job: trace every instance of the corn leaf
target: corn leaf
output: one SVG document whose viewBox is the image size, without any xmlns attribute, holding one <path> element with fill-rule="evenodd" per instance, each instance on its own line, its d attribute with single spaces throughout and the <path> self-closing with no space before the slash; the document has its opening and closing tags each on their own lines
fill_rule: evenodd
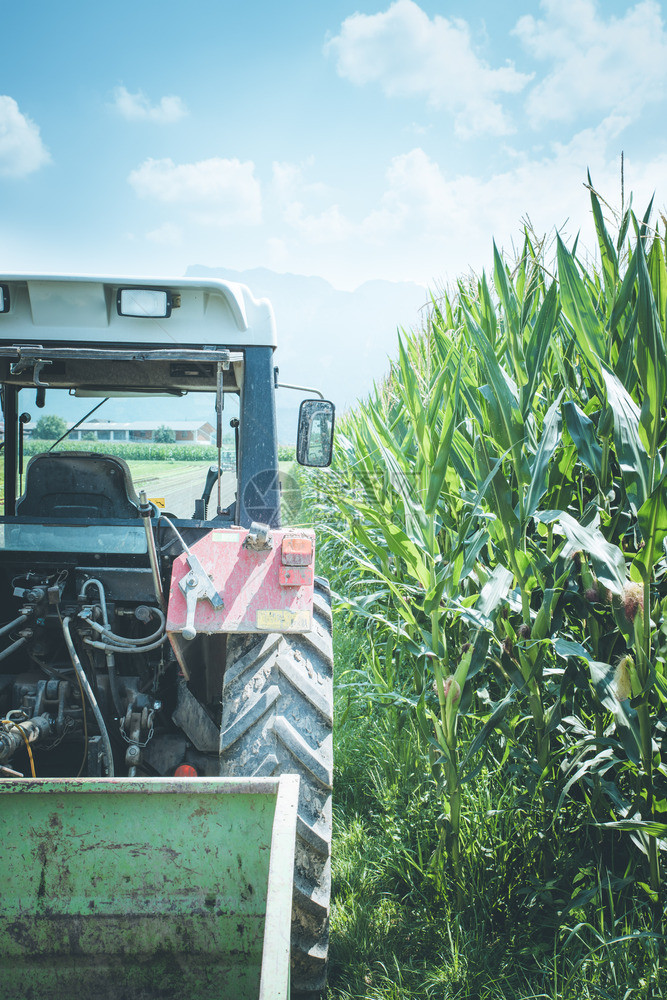
<svg viewBox="0 0 667 1000">
<path fill-rule="evenodd" d="M 492 706 L 492 712 L 477 735 L 468 748 L 460 764 L 462 782 L 468 780 L 471 776 L 468 770 L 469 763 L 486 745 L 491 735 L 503 722 L 508 712 L 515 702 L 517 690 L 512 684 L 507 695 L 497 703 Z"/>
<path fill-rule="evenodd" d="M 519 522 L 513 507 L 511 491 L 502 471 L 501 462 L 497 461 L 492 465 L 485 445 L 482 439 L 478 438 L 475 442 L 475 450 L 478 479 L 483 480 L 479 492 L 480 496 L 490 486 L 489 494 L 491 510 L 500 518 L 504 526 L 506 534 L 510 537 L 514 536 L 519 526 Z"/>
<path fill-rule="evenodd" d="M 434 512 L 446 477 L 455 426 L 455 415 L 458 407 L 459 387 L 461 372 L 461 368 L 459 364 L 454 394 L 453 408 L 444 410 L 442 431 L 435 456 L 435 460 L 430 471 L 427 494 L 425 504 L 425 510 L 428 515 Z"/>
<path fill-rule="evenodd" d="M 592 660 L 588 663 L 592 683 L 598 697 L 604 706 L 614 715 L 618 733 L 628 757 L 635 763 L 639 763 L 641 756 L 641 736 L 636 711 L 631 708 L 627 700 L 620 701 L 616 693 L 615 676 L 615 668 L 607 663 Z"/>
<path fill-rule="evenodd" d="M 607 400 L 613 414 L 613 435 L 616 452 L 629 498 L 636 511 L 645 502 L 650 493 L 648 456 L 640 436 L 640 414 L 639 409 L 618 378 L 604 366 L 601 371 L 607 392 Z"/>
<path fill-rule="evenodd" d="M 576 447 L 578 456 L 581 462 L 600 480 L 601 476 L 602 451 L 596 440 L 596 429 L 594 424 L 572 400 L 567 400 L 562 407 L 568 431 Z"/>
<path fill-rule="evenodd" d="M 502 601 L 506 599 L 513 582 L 513 574 L 499 562 L 484 585 L 475 606 L 476 610 L 489 617 Z"/>
<path fill-rule="evenodd" d="M 424 552 L 413 543 L 399 526 L 386 522 L 380 517 L 379 524 L 389 549 L 396 557 L 403 559 L 411 574 L 424 588 L 428 588 L 430 580 L 429 572 L 424 560 Z"/>
<path fill-rule="evenodd" d="M 466 312 L 467 323 L 466 327 L 481 356 L 483 365 L 498 408 L 499 419 L 503 435 L 501 439 L 505 448 L 511 448 L 517 476 L 521 471 L 520 442 L 523 437 L 523 420 L 518 405 L 518 400 L 511 390 L 504 373 L 499 364 L 494 351 L 487 338 L 470 313 Z"/>
<path fill-rule="evenodd" d="M 643 580 L 649 579 L 655 565 L 664 555 L 663 541 L 667 536 L 667 477 L 663 476 L 658 485 L 651 495 L 638 511 L 637 518 L 644 542 L 644 548 L 639 551 L 633 561 L 633 565 L 638 571 Z"/>
<path fill-rule="evenodd" d="M 497 292 L 504 311 L 505 319 L 505 330 L 516 381 L 520 384 L 525 378 L 525 364 L 521 342 L 520 319 L 520 308 L 516 293 L 509 279 L 506 265 L 499 253 L 494 240 L 493 246 L 494 254 L 494 280 Z"/>
<path fill-rule="evenodd" d="M 607 294 L 611 299 L 618 277 L 618 258 L 613 243 L 605 226 L 599 199 L 592 187 L 590 172 L 588 178 L 591 202 L 600 251 Z"/>
<path fill-rule="evenodd" d="M 637 366 L 644 393 L 641 414 L 641 421 L 648 437 L 651 457 L 655 454 L 667 381 L 667 362 L 659 314 L 654 297 L 649 272 L 642 248 L 638 247 L 636 251 L 638 284 L 637 315 L 639 336 L 637 342 Z"/>
<path fill-rule="evenodd" d="M 568 541 L 568 546 L 563 553 L 564 557 L 578 551 L 583 551 L 589 554 L 596 577 L 600 584 L 614 593 L 621 594 L 626 582 L 626 568 L 623 553 L 619 547 L 608 542 L 596 527 L 582 525 L 566 512 L 555 510 L 548 510 L 533 514 L 535 519 L 546 524 L 558 524 Z"/>
<path fill-rule="evenodd" d="M 520 406 L 524 419 L 534 403 L 534 396 L 556 325 L 559 308 L 557 285 L 554 281 L 547 291 L 536 318 L 525 353 L 525 360 L 527 376 L 526 384 L 521 388 Z"/>
<path fill-rule="evenodd" d="M 636 254 L 632 254 L 626 272 L 616 294 L 610 321 L 610 327 L 613 332 L 619 324 L 629 306 L 631 306 L 636 279 L 636 271 L 637 265 Z"/>
<path fill-rule="evenodd" d="M 561 438 L 561 426 L 560 403 L 563 392 L 562 390 L 549 408 L 546 414 L 538 447 L 531 469 L 531 479 L 525 503 L 525 514 L 527 518 L 531 517 L 547 489 L 548 481 L 549 464 Z"/>
<path fill-rule="evenodd" d="M 648 267 L 654 298 L 658 313 L 659 321 L 663 330 L 667 329 L 667 269 L 660 239 L 656 236 L 653 241 L 648 257 Z"/>
<path fill-rule="evenodd" d="M 558 273 L 560 281 L 560 295 L 562 309 L 570 324 L 579 348 L 592 366 L 596 369 L 599 361 L 606 359 L 606 336 L 604 327 L 596 311 L 588 290 L 581 277 L 574 258 L 567 249 L 558 235 L 557 242 Z"/>
</svg>

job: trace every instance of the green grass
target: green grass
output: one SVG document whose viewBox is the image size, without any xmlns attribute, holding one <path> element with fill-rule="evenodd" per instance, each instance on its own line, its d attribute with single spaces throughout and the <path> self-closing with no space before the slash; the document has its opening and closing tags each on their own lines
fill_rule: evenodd
<svg viewBox="0 0 667 1000">
<path fill-rule="evenodd" d="M 145 485 L 148 489 L 151 483 L 172 476 L 180 478 L 188 473 L 195 478 L 200 478 L 202 482 L 202 489 L 210 463 L 206 461 L 179 462 L 171 460 L 160 460 L 156 461 L 146 460 L 133 460 L 128 463 L 136 490 Z"/>
</svg>

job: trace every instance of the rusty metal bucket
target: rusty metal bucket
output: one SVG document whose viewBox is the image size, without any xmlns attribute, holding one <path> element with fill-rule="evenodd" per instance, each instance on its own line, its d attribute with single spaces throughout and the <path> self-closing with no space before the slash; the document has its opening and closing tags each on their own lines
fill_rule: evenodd
<svg viewBox="0 0 667 1000">
<path fill-rule="evenodd" d="M 176 1000 L 288 1000 L 291 905 L 299 776 L 275 778 L 9 779 L 0 781 L 0 869 L 2 880 L 0 935 L 1 994 L 5 1000 Z"/>
</svg>

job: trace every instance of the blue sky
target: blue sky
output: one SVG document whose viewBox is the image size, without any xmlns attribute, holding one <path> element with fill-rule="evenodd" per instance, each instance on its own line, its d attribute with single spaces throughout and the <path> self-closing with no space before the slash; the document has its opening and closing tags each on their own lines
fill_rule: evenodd
<svg viewBox="0 0 667 1000">
<path fill-rule="evenodd" d="M 620 203 L 620 152 L 625 152 L 625 179 L 642 211 L 652 192 L 663 211 L 667 201 L 667 8 L 657 0 L 529 0 L 448 2 L 432 0 L 266 3 L 176 2 L 25 2 L 4 6 L 0 79 L 0 270 L 179 275 L 191 264 L 318 274 L 347 289 L 373 278 L 408 279 L 434 285 L 489 264 L 492 237 L 506 247 L 519 238 L 522 219 L 529 217 L 539 235 L 562 226 L 571 237 L 580 229 L 591 244 L 585 168 L 613 207 Z"/>
</svg>

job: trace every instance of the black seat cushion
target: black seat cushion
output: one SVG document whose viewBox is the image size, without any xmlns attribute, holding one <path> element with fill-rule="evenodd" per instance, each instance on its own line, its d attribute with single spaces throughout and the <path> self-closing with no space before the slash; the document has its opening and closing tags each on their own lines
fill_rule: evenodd
<svg viewBox="0 0 667 1000">
<path fill-rule="evenodd" d="M 129 468 L 124 460 L 114 456 L 89 452 L 61 452 L 40 454 L 32 457 L 27 465 L 25 494 L 17 501 L 16 515 L 34 517 L 90 518 L 135 518 L 140 516 L 138 499 L 135 493 Z"/>
</svg>

